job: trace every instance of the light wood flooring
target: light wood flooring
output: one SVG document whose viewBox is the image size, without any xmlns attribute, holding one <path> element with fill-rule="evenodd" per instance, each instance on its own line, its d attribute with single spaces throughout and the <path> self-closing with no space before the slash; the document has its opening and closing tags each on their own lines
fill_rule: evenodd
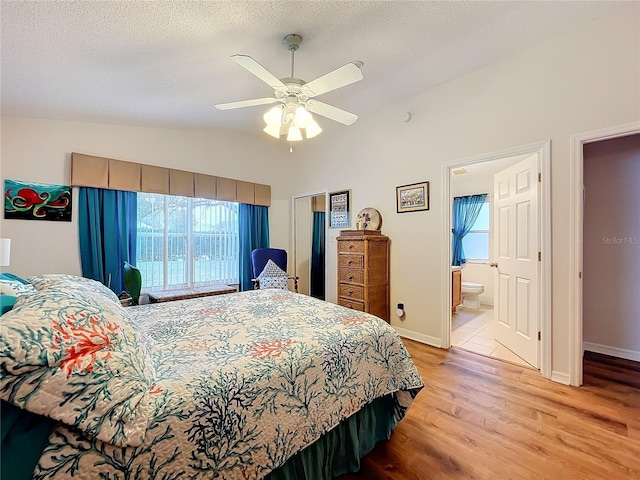
<svg viewBox="0 0 640 480">
<path fill-rule="evenodd" d="M 363 459 L 360 473 L 341 476 L 339 480 L 476 479 L 500 480 L 521 479 L 582 480 L 589 479 L 625 480 L 640 479 L 640 364 L 589 353 L 585 356 L 584 385 L 580 388 L 565 386 L 545 379 L 535 370 L 456 349 L 442 350 L 411 341 L 404 340 L 426 384 L 388 441 L 380 443 Z"/>
<path fill-rule="evenodd" d="M 484 306 L 480 309 L 476 310 L 459 307 L 452 317 L 451 345 L 466 350 L 499 359 L 508 361 L 525 366 L 533 367 L 520 357 L 495 340 L 495 336 L 493 318 L 493 309 L 489 306 Z"/>
</svg>

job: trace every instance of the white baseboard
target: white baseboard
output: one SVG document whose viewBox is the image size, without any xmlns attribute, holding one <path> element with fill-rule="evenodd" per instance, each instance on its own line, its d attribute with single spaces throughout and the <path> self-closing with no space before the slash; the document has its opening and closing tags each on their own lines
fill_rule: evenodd
<svg viewBox="0 0 640 480">
<path fill-rule="evenodd" d="M 481 300 L 480 303 L 480 307 L 482 308 L 489 309 L 493 309 L 494 305 L 490 303 L 486 303 Z M 461 308 L 459 307 L 465 308 L 471 310 L 478 311 L 475 308 L 467 306 L 464 305 L 464 302 L 463 302 L 456 308 Z"/>
<path fill-rule="evenodd" d="M 632 350 L 624 349 L 588 342 L 583 342 L 583 353 L 585 350 L 589 351 L 602 354 L 634 361 L 640 362 L 640 351 L 636 351 Z"/>
<path fill-rule="evenodd" d="M 439 348 L 441 348 L 441 339 L 437 337 L 434 337 L 416 332 L 398 327 L 392 325 L 392 326 L 400 336 L 415 341 Z"/>
<path fill-rule="evenodd" d="M 570 385 L 570 376 L 564 372 L 552 371 L 551 378 L 551 380 L 565 385 Z"/>
</svg>

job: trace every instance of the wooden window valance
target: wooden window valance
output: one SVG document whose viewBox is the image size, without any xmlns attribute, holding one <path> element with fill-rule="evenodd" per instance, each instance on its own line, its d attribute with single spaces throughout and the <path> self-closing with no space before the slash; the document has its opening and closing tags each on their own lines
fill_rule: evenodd
<svg viewBox="0 0 640 480">
<path fill-rule="evenodd" d="M 73 152 L 71 158 L 71 185 L 108 189 L 175 195 L 221 200 L 265 206 L 271 206 L 271 186 L 197 173 L 88 155 Z"/>
<path fill-rule="evenodd" d="M 326 207 L 325 206 L 326 199 L 326 195 L 322 194 L 324 195 L 317 195 L 312 197 L 312 211 L 315 212 L 325 212 Z"/>
</svg>

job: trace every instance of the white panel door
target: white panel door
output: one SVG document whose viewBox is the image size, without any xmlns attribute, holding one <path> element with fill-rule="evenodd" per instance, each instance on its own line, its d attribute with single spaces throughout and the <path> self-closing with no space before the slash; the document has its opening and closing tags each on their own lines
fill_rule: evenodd
<svg viewBox="0 0 640 480">
<path fill-rule="evenodd" d="M 494 271 L 495 299 L 494 317 L 496 340 L 535 367 L 539 368 L 538 316 L 539 270 L 538 253 L 539 249 L 538 218 L 539 191 L 538 186 L 538 156 L 535 154 L 499 172 L 494 175 L 494 200 L 493 204 L 494 232 Z"/>
</svg>

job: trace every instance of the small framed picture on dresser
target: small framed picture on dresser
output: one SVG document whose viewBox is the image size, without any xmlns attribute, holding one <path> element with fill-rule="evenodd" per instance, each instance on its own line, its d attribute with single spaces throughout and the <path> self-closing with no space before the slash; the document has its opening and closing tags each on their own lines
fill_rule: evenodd
<svg viewBox="0 0 640 480">
<path fill-rule="evenodd" d="M 350 198 L 351 190 L 344 190 L 346 191 L 341 191 L 329 193 L 329 210 L 330 208 L 329 225 L 330 228 L 350 228 Z"/>
</svg>

